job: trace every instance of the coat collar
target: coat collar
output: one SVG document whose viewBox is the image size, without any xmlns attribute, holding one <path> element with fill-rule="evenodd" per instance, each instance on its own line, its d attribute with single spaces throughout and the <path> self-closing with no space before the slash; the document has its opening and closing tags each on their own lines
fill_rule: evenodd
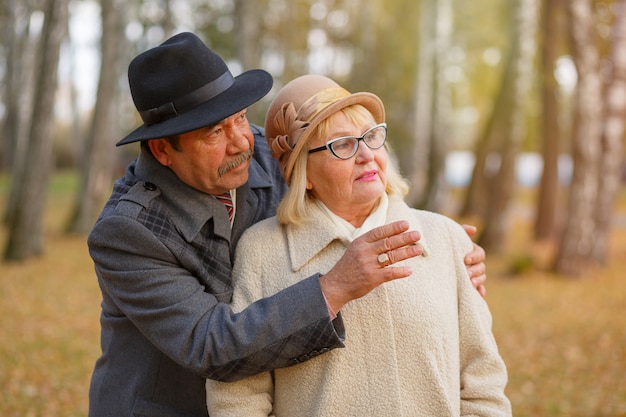
<svg viewBox="0 0 626 417">
<path fill-rule="evenodd" d="M 135 168 L 135 176 L 141 180 L 155 184 L 161 190 L 161 197 L 170 210 L 177 215 L 171 217 L 171 220 L 187 241 L 193 241 L 207 221 L 215 217 L 219 219 L 214 224 L 216 234 L 228 240 L 231 236 L 231 229 L 223 205 L 211 195 L 201 192 L 185 184 L 168 168 L 160 164 L 149 151 L 142 150 Z M 269 187 L 273 185 L 270 177 L 253 158 L 249 168 L 249 178 L 247 183 L 237 189 L 237 212 L 233 228 L 244 227 L 249 224 L 248 218 L 253 217 L 258 200 L 255 194 L 248 191 L 252 189 Z"/>
<path fill-rule="evenodd" d="M 294 271 L 298 271 L 315 256 L 334 241 L 339 239 L 346 247 L 350 244 L 347 240 L 342 238 L 334 224 L 322 209 L 314 203 L 309 202 L 309 217 L 303 221 L 301 225 L 293 225 L 291 224 L 286 227 L 287 241 L 290 260 L 291 265 Z"/>
<path fill-rule="evenodd" d="M 312 259 L 334 241 L 339 241 L 346 247 L 351 243 L 340 234 L 334 224 L 317 204 L 309 204 L 309 217 L 300 225 L 287 225 L 286 232 L 291 266 L 294 271 L 298 271 Z M 410 225 L 410 230 L 418 230 L 422 235 L 420 242 L 424 249 L 424 257 L 428 254 L 427 236 L 425 236 L 415 211 L 398 198 L 390 197 L 389 202 L 389 207 L 386 218 L 386 224 L 399 220 L 408 220 Z"/>
</svg>

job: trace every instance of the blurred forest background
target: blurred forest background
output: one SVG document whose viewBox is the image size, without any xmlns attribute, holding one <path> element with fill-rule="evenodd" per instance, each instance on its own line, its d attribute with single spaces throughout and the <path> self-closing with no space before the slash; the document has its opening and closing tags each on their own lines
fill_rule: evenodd
<svg viewBox="0 0 626 417">
<path fill-rule="evenodd" d="M 496 332 L 511 372 L 510 394 L 520 416 L 626 416 L 625 365 L 626 334 L 622 317 L 626 301 L 623 278 L 626 241 L 624 135 L 626 116 L 626 0 L 257 0 L 0 0 L 0 257 L 0 333 L 7 343 L 0 343 L 0 403 L 7 404 L 6 415 L 85 415 L 85 386 L 97 349 L 97 289 L 84 241 L 116 179 L 139 151 L 133 144 L 117 149 L 114 143 L 141 123 L 130 96 L 125 72 L 132 57 L 181 31 L 193 31 L 225 59 L 234 74 L 260 66 L 274 75 L 274 91 L 250 109 L 250 120 L 262 125 L 268 101 L 283 84 L 304 73 L 325 73 L 352 91 L 373 91 L 385 101 L 391 143 L 402 172 L 413 184 L 407 201 L 413 206 L 441 212 L 480 227 L 477 240 L 488 252 L 490 306 L 494 312 Z M 497 278 L 534 270 L 533 283 L 517 284 Z M 55 364 L 51 375 L 26 369 L 39 360 Z M 63 328 L 69 310 L 71 334 L 57 335 L 47 323 Z M 499 255 L 514 245 L 518 254 L 501 266 Z M 21 342 L 10 344 L 5 334 L 20 333 Z M 587 386 L 574 383 L 580 377 L 593 379 Z M 540 378 L 548 378 L 553 385 L 540 385 Z"/>
<path fill-rule="evenodd" d="M 410 205 L 473 219 L 480 227 L 479 243 L 491 253 L 498 253 L 509 232 L 515 192 L 520 185 L 534 185 L 539 190 L 533 204 L 534 238 L 556 242 L 552 269 L 566 276 L 579 276 L 589 267 L 605 265 L 616 196 L 624 180 L 623 150 L 626 97 L 626 1 L 554 0 L 479 0 L 475 1 L 431 0 L 358 1 L 354 0 L 255 0 L 2 0 L 0 57 L 1 95 L 0 168 L 10 179 L 10 189 L 2 220 L 8 231 L 2 259 L 20 261 L 43 253 L 42 220 L 50 176 L 60 170 L 73 170 L 80 178 L 74 206 L 66 222 L 67 233 L 88 233 L 115 179 L 137 151 L 132 146 L 116 149 L 112 144 L 140 123 L 127 90 L 126 69 L 132 57 L 180 31 L 194 31 L 227 60 L 234 73 L 257 67 L 266 68 L 275 78 L 274 91 L 290 79 L 305 73 L 325 73 L 353 91 L 371 90 L 385 100 L 391 139 L 402 171 L 411 181 Z M 263 124 L 265 108 L 273 93 L 251 109 L 251 120 Z"/>
</svg>

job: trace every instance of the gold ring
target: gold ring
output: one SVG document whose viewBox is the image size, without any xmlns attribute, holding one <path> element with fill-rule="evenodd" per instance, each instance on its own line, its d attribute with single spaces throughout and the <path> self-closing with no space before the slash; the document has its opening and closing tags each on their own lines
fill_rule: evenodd
<svg viewBox="0 0 626 417">
<path fill-rule="evenodd" d="M 385 267 L 391 264 L 391 262 L 387 253 L 383 253 L 378 255 L 377 260 L 379 265 L 384 268 Z"/>
</svg>

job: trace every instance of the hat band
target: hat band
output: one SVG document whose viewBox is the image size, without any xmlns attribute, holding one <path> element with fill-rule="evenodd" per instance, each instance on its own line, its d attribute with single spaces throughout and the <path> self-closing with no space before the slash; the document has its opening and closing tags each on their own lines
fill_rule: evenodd
<svg viewBox="0 0 626 417">
<path fill-rule="evenodd" d="M 205 102 L 211 99 L 225 91 L 234 84 L 234 79 L 231 73 L 228 71 L 216 79 L 193 91 L 173 101 L 164 104 L 158 107 L 145 110 L 140 110 L 139 113 L 142 119 L 147 126 L 170 119 L 187 110 Z"/>
</svg>

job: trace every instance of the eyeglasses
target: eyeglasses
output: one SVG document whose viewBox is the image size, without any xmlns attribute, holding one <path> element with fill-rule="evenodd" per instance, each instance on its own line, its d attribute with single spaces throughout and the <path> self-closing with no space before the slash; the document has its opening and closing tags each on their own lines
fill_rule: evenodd
<svg viewBox="0 0 626 417">
<path fill-rule="evenodd" d="M 358 137 L 354 136 L 345 136 L 333 139 L 329 141 L 323 146 L 309 150 L 308 153 L 314 153 L 328 149 L 334 156 L 340 159 L 348 159 L 355 155 L 358 151 L 359 141 L 363 141 L 370 149 L 380 149 L 384 144 L 387 137 L 387 126 L 385 122 L 380 124 L 376 125 L 364 132 L 362 136 Z"/>
</svg>

